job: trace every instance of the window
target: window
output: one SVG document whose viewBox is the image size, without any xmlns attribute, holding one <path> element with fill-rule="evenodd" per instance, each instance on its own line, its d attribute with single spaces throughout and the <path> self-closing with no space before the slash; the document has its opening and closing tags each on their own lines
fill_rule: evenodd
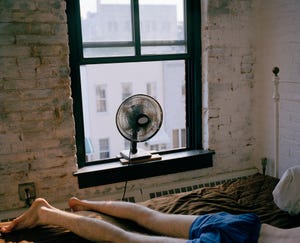
<svg viewBox="0 0 300 243">
<path fill-rule="evenodd" d="M 146 90 L 147 95 L 148 95 L 154 98 L 155 99 L 157 99 L 157 93 L 156 86 L 157 88 L 156 83 L 156 82 L 150 82 L 146 84 L 146 88 L 147 92 Z"/>
<path fill-rule="evenodd" d="M 179 133 L 178 129 L 174 129 L 173 132 L 173 146 L 176 148 L 180 147 L 179 146 Z"/>
<path fill-rule="evenodd" d="M 106 90 L 104 85 L 97 85 L 96 88 L 96 100 L 97 112 L 106 112 L 107 108 L 106 107 Z"/>
<path fill-rule="evenodd" d="M 123 83 L 121 84 L 122 86 L 122 100 L 124 100 L 132 95 L 132 84 L 130 83 Z"/>
<path fill-rule="evenodd" d="M 173 138 L 172 136 L 173 146 L 175 148 L 185 147 L 186 145 L 186 129 L 174 129 L 172 132 Z"/>
<path fill-rule="evenodd" d="M 102 159 L 109 158 L 110 154 L 109 142 L 109 138 L 105 138 L 103 139 L 99 139 L 99 159 Z"/>
<path fill-rule="evenodd" d="M 126 150 L 130 149 L 130 145 L 132 145 L 129 143 L 131 142 L 126 139 L 124 139 L 124 149 Z"/>
<path fill-rule="evenodd" d="M 67 8 L 70 45 L 70 60 L 76 134 L 77 155 L 79 168 L 92 164 L 109 162 L 114 161 L 121 150 L 128 148 L 128 144 L 117 130 L 115 123 L 115 114 L 122 101 L 129 96 L 138 93 L 148 94 L 156 98 L 162 107 L 164 115 L 163 125 L 158 133 L 154 137 L 138 146 L 149 150 L 156 149 L 163 153 L 171 153 L 178 150 L 182 151 L 202 148 L 201 111 L 201 76 L 200 1 L 184 0 L 100 0 L 75 0 L 67 2 Z M 97 151 L 89 149 L 89 156 L 87 156 L 87 137 L 89 141 L 89 147 L 99 148 L 99 156 L 96 156 Z M 106 113 L 97 116 L 97 112 Z"/>
</svg>

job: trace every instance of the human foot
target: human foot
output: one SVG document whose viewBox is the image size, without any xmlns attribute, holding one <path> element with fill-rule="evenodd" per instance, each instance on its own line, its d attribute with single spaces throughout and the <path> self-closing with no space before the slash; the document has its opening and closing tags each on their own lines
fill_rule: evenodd
<svg viewBox="0 0 300 243">
<path fill-rule="evenodd" d="M 88 205 L 88 204 L 84 203 L 86 202 L 82 200 L 77 199 L 79 198 L 73 197 L 71 198 L 70 198 L 68 202 L 69 206 L 74 212 L 79 211 L 87 211 L 91 209 Z"/>
<path fill-rule="evenodd" d="M 3 233 L 8 233 L 12 231 L 17 230 L 28 228 L 32 228 L 43 223 L 41 221 L 41 215 L 40 215 L 42 207 L 48 208 L 52 208 L 52 207 L 45 199 L 39 198 L 38 197 L 33 203 L 29 209 L 20 216 L 15 219 L 8 224 L 0 228 L 0 232 Z"/>
</svg>

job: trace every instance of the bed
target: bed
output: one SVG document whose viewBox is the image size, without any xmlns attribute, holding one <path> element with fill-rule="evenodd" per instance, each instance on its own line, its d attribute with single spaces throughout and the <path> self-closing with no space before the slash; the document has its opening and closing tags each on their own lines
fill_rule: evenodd
<svg viewBox="0 0 300 243">
<path fill-rule="evenodd" d="M 286 212 L 279 209 L 273 200 L 272 192 L 280 179 L 266 175 L 256 174 L 247 177 L 241 178 L 212 187 L 205 187 L 187 192 L 177 194 L 173 194 L 152 199 L 139 203 L 156 210 L 167 213 L 200 215 L 209 213 L 213 213 L 223 211 L 235 214 L 250 212 L 256 213 L 259 217 L 262 223 L 267 223 L 282 228 L 291 228 L 300 226 L 300 215 L 292 216 Z M 20 242 L 24 243 L 29 242 L 39 242 L 43 243 L 54 242 L 89 242 L 62 228 L 49 226 L 40 226 L 33 229 L 24 230 L 0 236 L 0 242 Z M 78 212 L 82 215 L 99 218 L 120 226 L 127 230 L 145 233 L 150 233 L 130 222 L 114 218 L 93 212 Z"/>
</svg>

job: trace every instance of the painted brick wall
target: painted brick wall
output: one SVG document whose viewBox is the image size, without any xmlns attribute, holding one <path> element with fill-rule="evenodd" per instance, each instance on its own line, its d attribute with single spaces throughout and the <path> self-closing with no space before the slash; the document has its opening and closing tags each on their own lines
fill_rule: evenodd
<svg viewBox="0 0 300 243">
<path fill-rule="evenodd" d="M 39 0 L 35 1 L 23 0 L 6 0 L 0 2 L 0 115 L 0 209 L 21 207 L 25 204 L 19 201 L 18 194 L 18 184 L 32 181 L 36 183 L 37 195 L 48 198 L 53 201 L 58 198 L 65 197 L 66 192 L 76 189 L 76 182 L 71 172 L 75 170 L 74 121 L 72 115 L 72 98 L 71 100 L 68 55 L 68 40 L 65 9 L 65 2 L 60 0 L 43 1 Z"/>
<path fill-rule="evenodd" d="M 77 180 L 71 175 L 76 168 L 74 129 L 68 59 L 68 41 L 64 0 L 17 0 L 5 0 L 0 2 L 0 179 L 0 210 L 22 207 L 24 203 L 19 201 L 17 193 L 19 183 L 35 181 L 38 196 L 47 198 L 50 202 L 63 201 L 73 195 L 88 198 L 117 192 L 122 193 L 123 183 L 82 190 L 77 189 Z M 254 167 L 261 156 L 270 156 L 271 142 L 268 122 L 263 122 L 265 113 L 271 119 L 268 94 L 270 88 L 267 82 L 272 78 L 267 65 L 272 66 L 272 62 L 262 67 L 265 55 L 270 60 L 280 59 L 280 66 L 287 68 L 282 74 L 285 80 L 298 81 L 298 71 L 293 67 L 293 78 L 291 76 L 285 61 L 272 54 L 267 42 L 269 32 L 263 32 L 271 27 L 276 19 L 273 10 L 279 12 L 284 5 L 278 0 L 274 6 L 271 1 L 249 0 L 203 0 L 203 89 L 205 93 L 203 102 L 204 126 L 204 146 L 215 150 L 214 168 L 130 182 L 128 190 L 174 180 L 182 180 L 193 177 L 243 170 Z M 280 54 L 284 53 L 285 43 L 289 43 L 290 51 L 286 58 L 295 68 L 298 64 L 299 53 L 292 48 L 297 49 L 297 35 L 292 27 L 287 30 L 293 41 L 276 42 L 276 48 L 281 49 Z M 287 128 L 292 124 L 297 127 L 299 117 L 289 112 Z M 290 7 L 289 21 L 293 24 L 300 20 Z M 291 90 L 294 95 L 294 104 L 299 100 L 293 86 L 286 91 L 286 98 Z M 257 21 L 260 17 L 264 20 L 270 18 L 270 24 L 265 24 L 265 29 L 259 29 L 263 24 Z M 293 132 L 294 140 L 288 140 L 296 146 L 300 144 Z M 292 150 L 290 161 L 294 160 L 298 150 Z M 258 33 L 265 34 L 263 40 L 259 39 Z M 290 0 L 295 6 L 299 6 L 296 0 Z M 285 112 L 291 111 L 295 107 L 291 105 Z M 286 24 L 282 23 L 277 36 Z M 267 11 L 269 5 L 274 7 Z M 261 91 L 267 88 L 266 93 Z"/>
<path fill-rule="evenodd" d="M 35 181 L 38 196 L 47 198 L 51 202 L 65 200 L 71 196 L 90 197 L 122 191 L 123 183 L 84 190 L 77 189 L 77 180 L 71 175 L 76 168 L 74 133 L 74 122 L 72 114 L 72 101 L 70 97 L 70 83 L 68 63 L 68 41 L 65 8 L 65 2 L 61 0 L 38 1 L 22 0 L 17 1 L 7 0 L 0 3 L 0 64 L 1 69 L 0 84 L 1 88 L 0 117 L 0 175 L 1 179 L 0 192 L 0 210 L 22 207 L 24 203 L 19 201 L 17 193 L 19 183 Z M 253 136 L 251 119 L 253 98 L 252 93 L 254 82 L 253 70 L 255 63 L 255 54 L 253 50 L 251 29 L 252 25 L 252 1 L 223 1 L 203 1 L 205 15 L 203 23 L 204 35 L 204 64 L 207 68 L 204 77 L 204 88 L 208 91 L 205 109 L 206 127 L 205 144 L 210 148 L 216 150 L 215 165 L 213 169 L 160 177 L 160 181 L 176 180 L 179 178 L 200 176 L 204 174 L 213 174 L 241 170 L 253 167 L 252 152 L 255 140 Z M 130 188 L 157 183 L 157 178 L 130 183 Z"/>
<path fill-rule="evenodd" d="M 209 148 L 214 149 L 216 153 L 214 166 L 216 170 L 221 171 L 244 169 L 253 165 L 253 152 L 255 145 L 255 138 L 253 135 L 253 123 L 254 87 L 255 83 L 254 70 L 256 59 L 256 53 L 253 47 L 254 36 L 253 13 L 253 1 L 231 1 L 220 0 L 216 1 L 204 1 L 204 9 L 207 15 L 203 17 L 203 34 L 204 38 L 203 49 L 203 59 L 204 63 L 203 84 L 207 94 L 204 99 L 205 128 L 208 131 L 206 135 L 204 144 Z"/>
</svg>

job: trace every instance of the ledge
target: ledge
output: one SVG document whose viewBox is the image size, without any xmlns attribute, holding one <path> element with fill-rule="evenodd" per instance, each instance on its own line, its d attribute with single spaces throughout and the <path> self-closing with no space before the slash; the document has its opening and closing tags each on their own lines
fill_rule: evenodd
<svg viewBox="0 0 300 243">
<path fill-rule="evenodd" d="M 175 152 L 161 155 L 162 158 L 159 160 L 127 165 L 123 165 L 118 161 L 117 161 L 95 165 L 89 165 L 79 169 L 74 174 L 78 179 L 79 189 L 102 185 L 138 179 L 181 172 L 197 169 L 212 167 L 212 159 L 214 152 L 207 150 L 191 150 L 189 151 Z"/>
</svg>

